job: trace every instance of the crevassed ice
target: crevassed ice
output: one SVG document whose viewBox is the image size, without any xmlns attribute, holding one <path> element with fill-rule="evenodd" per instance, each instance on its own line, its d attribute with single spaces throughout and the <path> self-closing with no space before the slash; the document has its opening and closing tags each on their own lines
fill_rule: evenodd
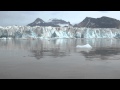
<svg viewBox="0 0 120 90">
<path fill-rule="evenodd" d="M 120 29 L 112 28 L 84 28 L 68 27 L 47 27 L 37 26 L 33 27 L 27 26 L 8 26 L 4 27 L 0 26 L 0 38 L 18 38 L 29 39 L 33 38 L 31 39 L 35 38 L 33 39 L 38 38 L 120 38 Z"/>
</svg>

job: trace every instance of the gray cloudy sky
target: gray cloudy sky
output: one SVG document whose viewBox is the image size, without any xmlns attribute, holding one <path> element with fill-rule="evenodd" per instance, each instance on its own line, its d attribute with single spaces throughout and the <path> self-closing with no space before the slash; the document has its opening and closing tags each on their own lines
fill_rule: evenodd
<svg viewBox="0 0 120 90">
<path fill-rule="evenodd" d="M 98 18 L 96 17 L 106 16 L 118 19 L 120 20 L 120 11 L 0 11 L 0 26 L 15 25 L 27 25 L 27 24 L 32 22 L 37 18 L 39 17 L 40 18 L 44 20 L 44 21 L 48 21 L 49 19 L 54 18 L 62 19 L 68 21 L 69 21 L 73 24 L 81 22 L 85 17 L 91 17 Z"/>
</svg>

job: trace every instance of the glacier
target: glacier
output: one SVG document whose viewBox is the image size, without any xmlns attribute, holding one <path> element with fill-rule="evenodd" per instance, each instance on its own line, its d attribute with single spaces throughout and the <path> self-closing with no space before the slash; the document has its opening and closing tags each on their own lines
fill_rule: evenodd
<svg viewBox="0 0 120 90">
<path fill-rule="evenodd" d="M 58 39 L 63 38 L 120 38 L 120 29 L 112 28 L 85 28 L 69 27 L 55 27 L 47 26 L 49 27 L 37 26 L 32 27 L 28 26 L 3 26 L 5 27 L 1 26 L 0 27 L 0 39 L 9 39 L 13 38 L 18 39 L 41 39 L 56 38 L 60 38 Z"/>
</svg>

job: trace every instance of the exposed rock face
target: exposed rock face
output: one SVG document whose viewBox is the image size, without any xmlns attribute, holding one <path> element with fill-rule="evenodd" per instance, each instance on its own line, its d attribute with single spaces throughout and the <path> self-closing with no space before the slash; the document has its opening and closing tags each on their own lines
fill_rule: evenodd
<svg viewBox="0 0 120 90">
<path fill-rule="evenodd" d="M 74 27 L 82 27 L 95 28 L 120 28 L 120 21 L 112 18 L 103 16 L 104 17 L 99 18 L 95 18 L 87 17 L 81 22 L 78 24 L 74 25 Z"/>
</svg>

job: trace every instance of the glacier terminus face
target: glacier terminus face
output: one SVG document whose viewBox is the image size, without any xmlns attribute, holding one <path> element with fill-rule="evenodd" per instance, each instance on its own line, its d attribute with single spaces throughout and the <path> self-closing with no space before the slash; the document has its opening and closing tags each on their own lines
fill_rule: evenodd
<svg viewBox="0 0 120 90">
<path fill-rule="evenodd" d="M 0 26 L 0 39 L 10 39 L 14 38 L 17 39 L 36 39 L 41 38 L 39 39 L 46 38 L 120 38 L 120 29 L 112 28 L 85 28 L 69 27 L 50 27 L 36 26 L 32 27 L 28 26 L 8 26 L 4 27 Z"/>
</svg>

